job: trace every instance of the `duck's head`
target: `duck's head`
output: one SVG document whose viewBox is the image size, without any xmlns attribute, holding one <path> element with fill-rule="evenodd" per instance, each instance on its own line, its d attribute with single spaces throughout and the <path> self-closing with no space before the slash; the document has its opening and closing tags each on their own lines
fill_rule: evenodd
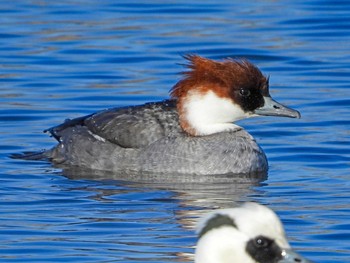
<svg viewBox="0 0 350 263">
<path fill-rule="evenodd" d="M 231 209 L 218 210 L 203 218 L 199 225 L 197 230 L 199 238 L 196 249 L 195 258 L 195 263 L 312 263 L 292 250 L 286 238 L 283 226 L 276 214 L 270 209 L 256 203 L 245 203 L 243 206 Z"/>
<path fill-rule="evenodd" d="M 180 124 L 184 131 L 193 136 L 207 135 L 220 132 L 236 130 L 238 128 L 233 122 L 242 119 L 260 115 L 269 116 L 280 116 L 285 117 L 300 118 L 300 114 L 298 111 L 288 108 L 273 100 L 269 93 L 269 80 L 261 72 L 258 68 L 246 60 L 239 60 L 227 59 L 220 62 L 208 59 L 195 55 L 184 56 L 190 63 L 186 66 L 191 70 L 183 73 L 185 77 L 177 83 L 171 90 L 171 97 L 177 99 L 177 107 L 179 114 Z"/>
</svg>

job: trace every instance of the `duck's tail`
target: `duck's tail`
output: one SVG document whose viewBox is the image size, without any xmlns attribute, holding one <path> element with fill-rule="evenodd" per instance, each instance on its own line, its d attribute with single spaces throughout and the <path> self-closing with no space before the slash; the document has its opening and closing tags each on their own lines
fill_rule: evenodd
<svg viewBox="0 0 350 263">
<path fill-rule="evenodd" d="M 10 155 L 10 158 L 16 159 L 31 160 L 48 160 L 49 156 L 50 156 L 47 150 L 41 150 L 43 151 L 31 152 L 15 153 Z"/>
</svg>

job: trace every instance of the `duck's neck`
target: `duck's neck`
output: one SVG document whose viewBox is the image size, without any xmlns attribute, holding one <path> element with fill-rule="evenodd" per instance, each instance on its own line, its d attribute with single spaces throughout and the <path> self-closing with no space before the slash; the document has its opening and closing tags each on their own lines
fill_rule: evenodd
<svg viewBox="0 0 350 263">
<path fill-rule="evenodd" d="M 221 97 L 212 91 L 204 93 L 193 91 L 189 91 L 186 96 L 178 99 L 177 106 L 180 124 L 184 131 L 193 136 L 203 136 L 222 132 L 233 131 L 242 128 L 239 126 L 234 124 L 233 122 L 247 117 L 240 107 L 230 99 Z"/>
</svg>

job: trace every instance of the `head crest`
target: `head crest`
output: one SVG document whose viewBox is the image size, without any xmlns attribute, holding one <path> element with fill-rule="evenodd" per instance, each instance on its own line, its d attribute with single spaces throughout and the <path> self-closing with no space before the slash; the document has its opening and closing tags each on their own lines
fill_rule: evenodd
<svg viewBox="0 0 350 263">
<path fill-rule="evenodd" d="M 233 59 L 229 58 L 220 62 L 195 55 L 185 55 L 184 58 L 188 60 L 187 68 L 191 70 L 181 73 L 185 76 L 171 89 L 171 98 L 177 98 L 183 96 L 192 88 L 200 86 L 204 88 L 212 85 L 216 85 L 220 87 L 225 94 L 225 89 L 228 93 L 233 85 L 249 85 L 250 83 L 255 84 L 262 81 L 266 82 L 266 78 L 262 74 L 259 69 L 247 60 L 243 59 Z"/>
</svg>

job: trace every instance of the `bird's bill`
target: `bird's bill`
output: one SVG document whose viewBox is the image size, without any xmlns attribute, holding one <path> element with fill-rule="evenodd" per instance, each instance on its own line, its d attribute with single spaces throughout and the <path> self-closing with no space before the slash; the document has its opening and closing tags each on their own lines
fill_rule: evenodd
<svg viewBox="0 0 350 263">
<path fill-rule="evenodd" d="M 284 249 L 282 252 L 282 259 L 277 262 L 280 263 L 296 263 L 294 262 L 303 263 L 313 263 L 313 262 L 305 258 L 299 254 L 290 249 Z"/>
<path fill-rule="evenodd" d="M 287 107 L 277 102 L 270 97 L 264 96 L 264 104 L 262 107 L 258 108 L 254 111 L 255 114 L 265 116 L 276 116 L 285 117 L 296 118 L 300 118 L 301 116 L 299 112 L 293 109 Z"/>
</svg>

